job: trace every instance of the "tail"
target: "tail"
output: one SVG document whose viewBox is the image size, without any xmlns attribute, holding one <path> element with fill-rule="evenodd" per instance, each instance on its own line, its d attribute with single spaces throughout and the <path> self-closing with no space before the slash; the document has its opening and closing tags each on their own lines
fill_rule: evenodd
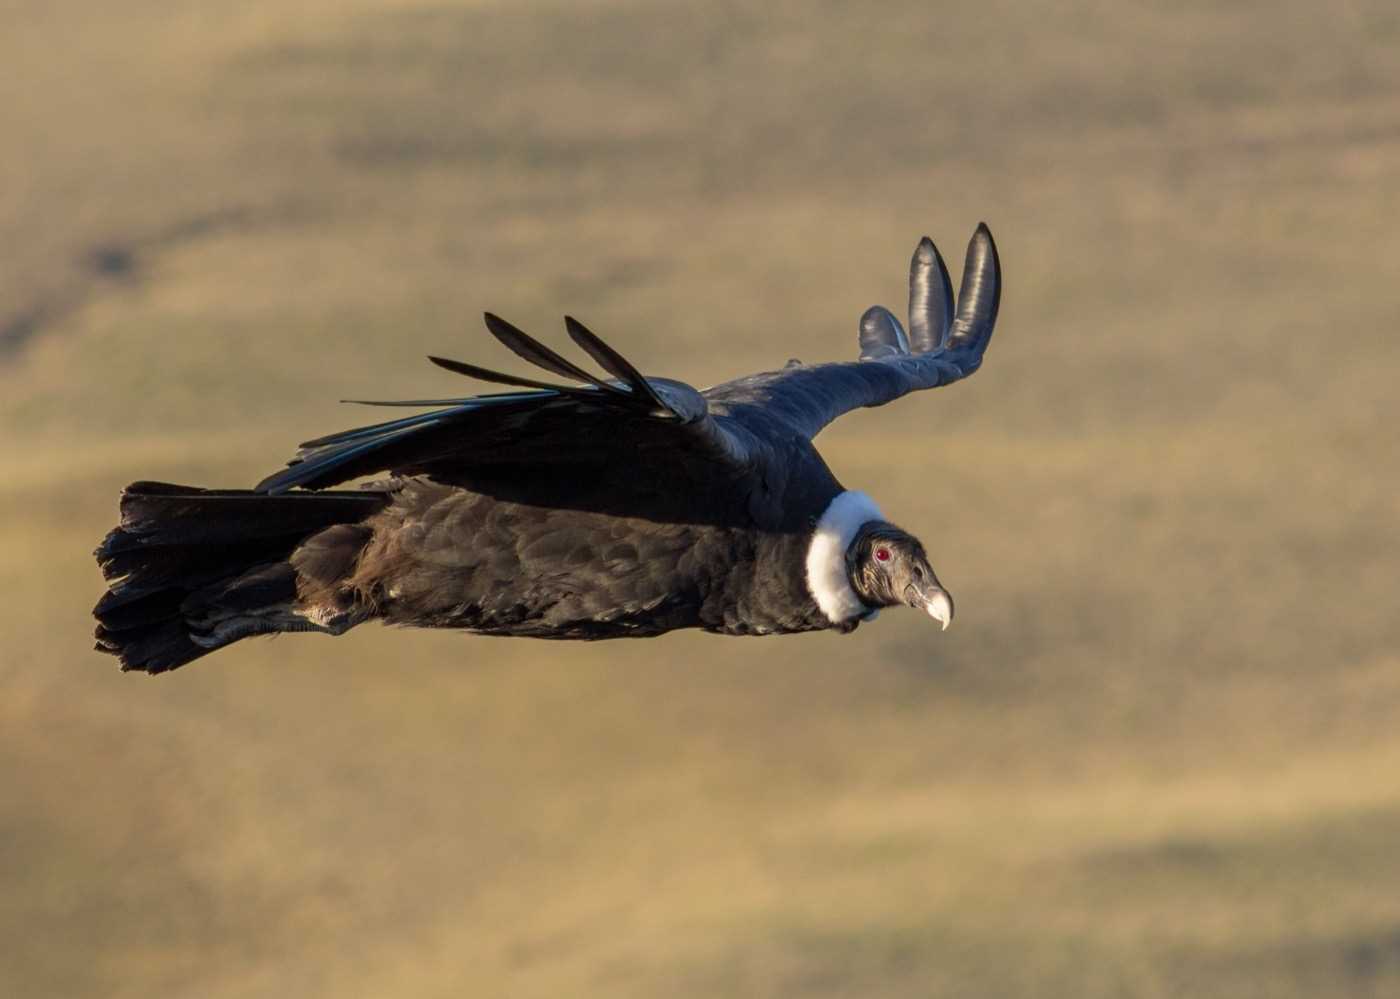
<svg viewBox="0 0 1400 999">
<path fill-rule="evenodd" d="M 359 621 L 348 606 L 340 617 L 298 612 L 298 584 L 348 576 L 371 532 L 362 522 L 389 502 L 386 492 L 302 492 L 272 496 L 250 491 L 219 491 L 151 482 L 135 482 L 122 492 L 120 525 L 110 532 L 94 554 L 110 587 L 95 606 L 97 650 L 118 656 L 123 670 L 169 671 L 249 635 L 285 631 L 320 631 L 338 634 Z"/>
</svg>

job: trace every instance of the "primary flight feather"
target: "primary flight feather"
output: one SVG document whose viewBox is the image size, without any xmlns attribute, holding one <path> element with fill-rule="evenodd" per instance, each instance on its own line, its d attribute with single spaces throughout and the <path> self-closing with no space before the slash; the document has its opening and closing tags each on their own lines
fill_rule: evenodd
<svg viewBox="0 0 1400 999">
<path fill-rule="evenodd" d="M 736 636 L 853 629 L 885 607 L 905 604 L 925 611 L 946 628 L 954 609 L 917 538 L 888 522 L 868 495 L 843 489 L 812 444 L 812 437 L 839 415 L 963 378 L 978 368 L 993 330 L 1000 300 L 1000 267 L 991 233 L 981 224 L 971 240 L 956 302 L 945 264 L 931 240 L 922 239 L 911 260 L 909 333 L 887 309 L 872 307 L 859 320 L 859 361 L 785 367 L 699 391 L 679 381 L 646 376 L 573 317 L 566 318 L 567 335 L 607 375 L 598 377 L 493 314 L 485 315 L 487 330 L 514 353 L 559 381 L 511 375 L 433 356 L 439 367 L 513 390 L 463 398 L 370 404 L 436 409 L 307 441 L 286 467 L 249 490 L 211 490 L 152 482 L 135 482 L 122 492 L 120 522 L 95 552 L 109 587 L 95 608 L 97 649 L 118 656 L 123 669 L 162 673 L 248 636 L 302 630 L 338 635 L 365 620 L 564 640 L 652 636 L 687 626 Z M 387 471 L 390 476 L 349 491 L 322 489 Z"/>
</svg>

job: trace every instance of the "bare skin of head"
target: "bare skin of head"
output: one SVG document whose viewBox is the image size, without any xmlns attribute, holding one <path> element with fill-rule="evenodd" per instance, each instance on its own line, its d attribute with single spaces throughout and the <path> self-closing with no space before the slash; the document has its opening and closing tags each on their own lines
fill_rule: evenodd
<svg viewBox="0 0 1400 999">
<path fill-rule="evenodd" d="M 951 597 L 938 581 L 921 543 L 912 535 L 888 522 L 874 521 L 864 526 L 848 548 L 846 556 L 847 571 L 852 587 L 866 607 L 878 608 L 905 605 L 926 611 L 945 628 L 952 619 L 953 609 Z"/>
</svg>

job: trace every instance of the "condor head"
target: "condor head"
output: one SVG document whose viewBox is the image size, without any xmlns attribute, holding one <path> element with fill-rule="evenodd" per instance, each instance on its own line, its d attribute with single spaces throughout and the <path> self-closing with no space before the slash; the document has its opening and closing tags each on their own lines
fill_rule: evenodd
<svg viewBox="0 0 1400 999">
<path fill-rule="evenodd" d="M 846 552 L 846 568 L 850 584 L 862 603 L 871 608 L 906 605 L 925 611 L 946 629 L 953 617 L 953 603 L 950 595 L 940 584 L 918 539 L 888 522 L 872 521 L 862 526 Z"/>
</svg>

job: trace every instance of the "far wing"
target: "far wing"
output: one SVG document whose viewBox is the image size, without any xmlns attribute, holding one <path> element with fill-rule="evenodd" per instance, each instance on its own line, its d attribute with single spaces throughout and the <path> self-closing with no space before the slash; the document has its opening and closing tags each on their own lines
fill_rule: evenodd
<svg viewBox="0 0 1400 999">
<path fill-rule="evenodd" d="M 740 425 L 779 420 L 790 431 L 810 439 L 836 418 L 853 409 L 882 405 L 911 392 L 938 387 L 968 376 L 979 367 L 993 331 L 1000 304 L 1001 283 L 999 257 L 989 229 L 981 223 L 970 242 L 955 310 L 951 282 L 940 254 L 927 236 L 920 242 L 911 261 L 908 335 L 894 315 L 882 307 L 872 307 L 862 316 L 859 329 L 860 359 L 854 362 L 790 366 L 784 370 L 744 377 L 704 391 L 714 413 L 732 415 Z"/>
<path fill-rule="evenodd" d="M 654 508 L 656 493 L 667 489 L 693 503 L 695 488 L 722 489 L 748 472 L 755 441 L 742 427 L 728 427 L 710 415 L 705 398 L 690 385 L 667 379 L 643 377 L 630 363 L 575 319 L 565 318 L 569 337 L 613 377 L 596 377 L 495 315 L 486 314 L 487 329 L 518 356 L 573 385 L 511 375 L 436 357 L 430 359 L 445 369 L 481 380 L 515 387 L 515 391 L 462 398 L 365 403 L 384 406 L 437 407 L 431 411 L 305 441 L 285 469 L 259 482 L 258 490 L 275 495 L 294 488 L 318 489 L 388 471 L 401 475 L 423 474 L 516 501 L 560 506 L 608 506 L 625 515 L 631 497 L 639 509 Z"/>
</svg>

